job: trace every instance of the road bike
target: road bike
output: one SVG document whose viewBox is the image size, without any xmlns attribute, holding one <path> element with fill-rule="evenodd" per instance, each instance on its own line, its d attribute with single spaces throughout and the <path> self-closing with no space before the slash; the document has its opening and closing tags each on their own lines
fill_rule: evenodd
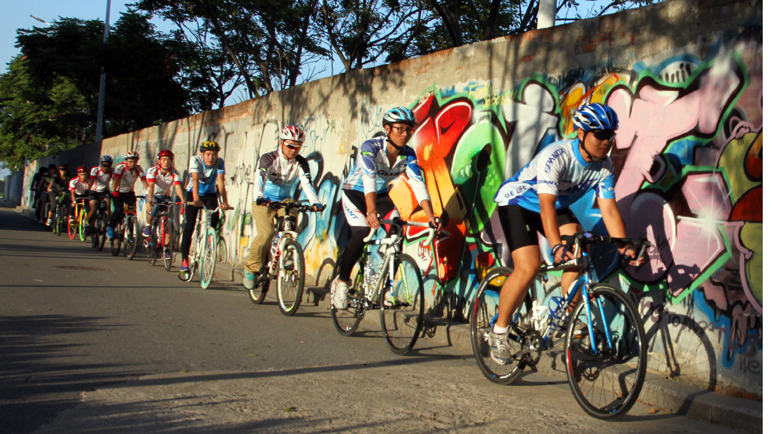
<svg viewBox="0 0 772 434">
<path fill-rule="evenodd" d="M 224 219 L 224 209 L 218 206 L 215 210 L 210 210 L 204 207 L 198 214 L 191 240 L 191 245 L 188 258 L 189 270 L 187 273 L 180 273 L 178 277 L 182 280 L 187 281 L 191 280 L 197 268 L 199 269 L 200 284 L 202 289 L 207 289 L 210 285 L 214 272 L 217 256 L 216 250 L 218 243 L 218 235 L 211 223 L 213 216 L 217 213 L 220 221 Z M 192 206 L 193 202 L 187 202 L 186 206 Z M 227 211 L 234 208 L 228 207 Z"/>
<path fill-rule="evenodd" d="M 132 260 L 136 253 L 138 242 L 137 242 L 140 232 L 136 208 L 136 199 L 144 198 L 146 196 L 135 196 L 134 200 L 126 199 L 123 204 L 122 219 L 119 218 L 114 229 L 114 238 L 110 239 L 111 245 L 111 252 L 113 256 L 118 256 L 122 250 L 126 260 Z M 118 209 L 113 212 L 120 212 Z"/>
<path fill-rule="evenodd" d="M 337 309 L 332 303 L 331 314 L 335 328 L 341 335 L 350 336 L 356 331 L 367 310 L 379 308 L 381 327 L 387 344 L 392 352 L 404 356 L 413 348 L 423 325 L 425 298 L 422 275 L 414 259 L 410 256 L 402 253 L 402 244 L 405 226 L 415 226 L 429 228 L 429 235 L 422 245 L 427 246 L 432 243 L 437 232 L 426 222 L 406 221 L 398 217 L 391 219 L 381 219 L 381 225 L 391 225 L 386 238 L 374 239 L 378 230 L 372 229 L 365 239 L 365 247 L 358 263 L 359 267 L 348 293 L 348 306 L 344 309 Z M 378 264 L 379 257 L 383 259 Z"/>
<path fill-rule="evenodd" d="M 642 320 L 637 307 L 626 293 L 615 286 L 593 280 L 594 268 L 589 256 L 587 247 L 592 244 L 607 243 L 633 244 L 640 260 L 650 245 L 647 239 L 614 238 L 585 232 L 563 237 L 574 250 L 575 259 L 556 265 L 543 266 L 538 278 L 544 284 L 547 280 L 547 273 L 577 266 L 582 268 L 566 297 L 552 296 L 545 307 L 537 300 L 536 283 L 532 286 L 520 309 L 515 312 L 510 323 L 509 344 L 514 360 L 512 364 L 500 365 L 491 359 L 489 339 L 498 317 L 498 304 L 501 287 L 513 269 L 501 266 L 490 270 L 481 283 L 473 300 L 470 320 L 472 347 L 478 365 L 485 377 L 496 383 L 512 384 L 520 377 L 527 366 L 536 366 L 542 352 L 564 341 L 567 377 L 572 393 L 583 410 L 595 418 L 613 420 L 627 413 L 636 401 L 645 379 L 647 360 L 647 342 Z"/>
<path fill-rule="evenodd" d="M 159 207 L 159 211 L 155 219 L 151 228 L 149 237 L 145 237 L 144 242 L 149 264 L 154 266 L 158 257 L 162 255 L 164 267 L 167 271 L 170 271 L 174 258 L 174 247 L 176 244 L 176 233 L 175 226 L 170 217 L 170 209 L 173 213 L 173 205 L 182 205 L 182 202 L 175 202 L 163 199 L 155 202 Z"/>
<path fill-rule="evenodd" d="M 305 284 L 305 262 L 303 248 L 297 240 L 298 236 L 296 230 L 298 217 L 289 211 L 294 210 L 301 214 L 313 210 L 313 206 L 304 205 L 293 202 L 270 202 L 265 205 L 272 209 L 284 209 L 286 214 L 275 218 L 275 233 L 270 250 L 268 263 L 255 279 L 254 289 L 247 290 L 252 303 L 259 304 L 263 302 L 269 289 L 270 281 L 276 279 L 278 306 L 282 314 L 290 316 L 296 312 L 300 305 Z"/>
<path fill-rule="evenodd" d="M 67 229 L 65 229 L 68 225 L 68 219 L 67 206 L 64 200 L 69 200 L 69 194 L 67 191 L 57 192 L 57 204 L 53 212 L 51 229 L 55 235 L 59 236 Z"/>
<path fill-rule="evenodd" d="M 112 195 L 108 192 L 100 192 L 96 194 L 98 200 L 97 205 L 97 209 L 95 214 L 94 225 L 91 230 L 92 248 L 96 248 L 98 251 L 102 251 L 106 242 L 107 237 L 106 230 L 109 219 L 108 216 L 108 208 L 109 206 L 106 199 L 112 198 Z"/>
<path fill-rule="evenodd" d="M 83 243 L 87 239 L 86 235 L 87 215 L 87 198 L 79 198 L 74 205 L 74 218 L 68 222 L 68 235 L 70 239 L 74 239 L 77 235 Z"/>
</svg>

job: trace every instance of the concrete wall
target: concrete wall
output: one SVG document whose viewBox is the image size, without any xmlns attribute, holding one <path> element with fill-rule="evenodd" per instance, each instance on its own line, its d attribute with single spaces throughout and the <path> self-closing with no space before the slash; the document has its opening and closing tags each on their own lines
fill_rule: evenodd
<svg viewBox="0 0 772 434">
<path fill-rule="evenodd" d="M 380 130 L 381 113 L 395 105 L 411 106 L 421 123 L 411 143 L 417 151 L 435 208 L 446 211 L 451 222 L 436 246 L 436 255 L 419 245 L 423 232 L 409 233 L 405 248 L 427 272 L 427 296 L 436 311 L 461 320 L 467 315 L 469 298 L 486 270 L 509 259 L 493 198 L 498 186 L 550 142 L 575 135 L 569 118 L 584 101 L 603 102 L 616 109 L 622 121 L 613 155 L 617 171 L 617 196 L 630 236 L 646 236 L 654 242 L 649 263 L 638 269 L 620 267 L 614 254 L 599 254 L 596 262 L 599 278 L 619 283 L 639 300 L 650 344 L 650 368 L 704 388 L 750 398 L 761 397 L 762 263 L 761 148 L 763 143 L 761 1 L 673 0 L 624 13 L 466 46 L 399 63 L 319 80 L 234 106 L 106 140 L 101 151 L 119 158 L 128 148 L 140 151 L 140 165 L 148 166 L 159 148 L 171 148 L 177 155 L 177 166 L 184 170 L 200 142 L 215 138 L 224 148 L 230 201 L 237 209 L 228 215 L 226 235 L 228 261 L 237 265 L 246 255 L 253 231 L 250 212 L 252 174 L 259 155 L 276 148 L 278 128 L 289 123 L 304 125 L 308 138 L 303 153 L 311 163 L 314 181 L 328 208 L 322 215 L 310 217 L 300 239 L 307 252 L 307 270 L 319 270 L 335 258 L 348 236 L 339 204 L 341 181 L 350 170 L 360 143 Z M 406 182 L 398 182 L 391 193 L 403 216 L 423 220 Z M 591 196 L 572 207 L 585 228 L 602 231 L 604 226 Z M 88 152 L 88 164 L 96 164 L 96 153 Z"/>
</svg>

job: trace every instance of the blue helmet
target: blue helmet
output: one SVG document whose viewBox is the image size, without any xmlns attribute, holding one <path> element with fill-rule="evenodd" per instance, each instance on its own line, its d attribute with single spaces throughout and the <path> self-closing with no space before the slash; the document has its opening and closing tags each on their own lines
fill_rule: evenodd
<svg viewBox="0 0 772 434">
<path fill-rule="evenodd" d="M 603 104 L 597 103 L 592 103 L 580 107 L 574 115 L 573 122 L 576 128 L 586 131 L 593 130 L 614 130 L 618 129 L 618 118 L 616 112 L 611 108 Z"/>
<path fill-rule="evenodd" d="M 386 112 L 383 117 L 383 126 L 384 126 L 396 123 L 402 123 L 411 125 L 415 126 L 417 123 L 416 119 L 413 113 L 410 109 L 403 107 L 395 107 Z"/>
<path fill-rule="evenodd" d="M 103 155 L 100 159 L 100 163 L 103 162 L 107 162 L 112 163 L 113 161 L 112 157 L 109 155 Z"/>
</svg>

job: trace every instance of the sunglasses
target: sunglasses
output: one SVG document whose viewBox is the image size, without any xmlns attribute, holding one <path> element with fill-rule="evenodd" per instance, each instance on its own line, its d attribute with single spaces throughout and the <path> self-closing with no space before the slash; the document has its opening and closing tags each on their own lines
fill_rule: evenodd
<svg viewBox="0 0 772 434">
<path fill-rule="evenodd" d="M 296 150 L 301 148 L 301 145 L 295 145 L 287 143 L 283 143 L 291 150 Z"/>
<path fill-rule="evenodd" d="M 611 130 L 593 130 L 592 132 L 596 139 L 601 140 L 599 141 L 611 140 L 615 139 L 616 134 L 615 131 Z"/>
<path fill-rule="evenodd" d="M 392 126 L 392 129 L 396 131 L 399 134 L 407 133 L 408 134 L 413 134 L 414 132 L 414 127 L 400 127 Z"/>
</svg>

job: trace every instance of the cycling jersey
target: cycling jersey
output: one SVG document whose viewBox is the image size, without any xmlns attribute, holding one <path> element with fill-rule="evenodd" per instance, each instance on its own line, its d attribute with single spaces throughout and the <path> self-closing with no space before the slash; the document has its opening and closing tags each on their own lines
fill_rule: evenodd
<svg viewBox="0 0 772 434">
<path fill-rule="evenodd" d="M 534 212 L 540 212 L 539 194 L 544 193 L 557 196 L 556 209 L 564 209 L 578 200 L 588 191 L 594 190 L 600 199 L 614 199 L 614 171 L 612 162 L 608 158 L 601 162 L 586 162 L 579 151 L 579 139 L 558 142 L 548 146 L 538 153 L 536 157 L 511 178 L 503 182 L 494 199 L 500 205 L 517 205 Z"/>
<path fill-rule="evenodd" d="M 145 173 L 141 166 L 137 165 L 132 169 L 128 169 L 125 162 L 118 164 L 115 170 L 113 176 L 114 179 L 118 179 L 118 192 L 124 193 L 133 192 L 137 178 L 144 180 L 146 179 Z"/>
<path fill-rule="evenodd" d="M 67 190 L 68 184 L 66 180 L 58 176 L 53 177 L 49 186 L 52 192 L 57 193 L 62 192 Z"/>
<path fill-rule="evenodd" d="M 347 190 L 354 190 L 366 193 L 385 193 L 389 191 L 389 184 L 403 173 L 407 175 L 408 182 L 412 189 L 419 204 L 424 200 L 430 200 L 414 150 L 405 144 L 402 149 L 394 165 L 390 166 L 387 154 L 387 143 L 384 137 L 367 140 L 363 143 L 356 160 L 355 167 L 345 180 L 342 189 Z"/>
<path fill-rule="evenodd" d="M 77 196 L 85 195 L 89 187 L 89 183 L 88 179 L 84 182 L 80 182 L 78 177 L 76 176 L 69 181 L 69 191 L 74 191 Z"/>
<path fill-rule="evenodd" d="M 147 174 L 147 182 L 155 184 L 154 195 L 166 196 L 170 196 L 173 185 L 182 185 L 182 180 L 179 172 L 173 167 L 168 170 L 167 174 L 163 174 L 160 164 L 158 164 L 148 169 Z"/>
<path fill-rule="evenodd" d="M 199 175 L 199 196 L 209 195 L 217 193 L 216 181 L 219 174 L 225 174 L 225 167 L 223 158 L 218 158 L 213 166 L 207 167 L 204 163 L 203 156 L 199 155 L 191 157 L 189 164 L 189 174 L 198 173 Z M 186 191 L 192 192 L 193 186 L 193 180 L 191 175 L 186 186 Z"/>
<path fill-rule="evenodd" d="M 289 160 L 278 150 L 263 154 L 260 158 L 254 174 L 254 181 L 253 200 L 264 197 L 274 201 L 280 201 L 290 198 L 291 191 L 298 179 L 302 188 L 311 204 L 318 204 L 320 201 L 311 183 L 309 166 L 307 160 L 303 157 L 298 155 L 293 160 Z"/>
<path fill-rule="evenodd" d="M 104 171 L 100 166 L 96 166 L 91 169 L 90 175 L 90 179 L 94 181 L 92 190 L 99 192 L 109 191 L 109 183 L 113 175 L 112 171 L 108 172 Z"/>
</svg>

